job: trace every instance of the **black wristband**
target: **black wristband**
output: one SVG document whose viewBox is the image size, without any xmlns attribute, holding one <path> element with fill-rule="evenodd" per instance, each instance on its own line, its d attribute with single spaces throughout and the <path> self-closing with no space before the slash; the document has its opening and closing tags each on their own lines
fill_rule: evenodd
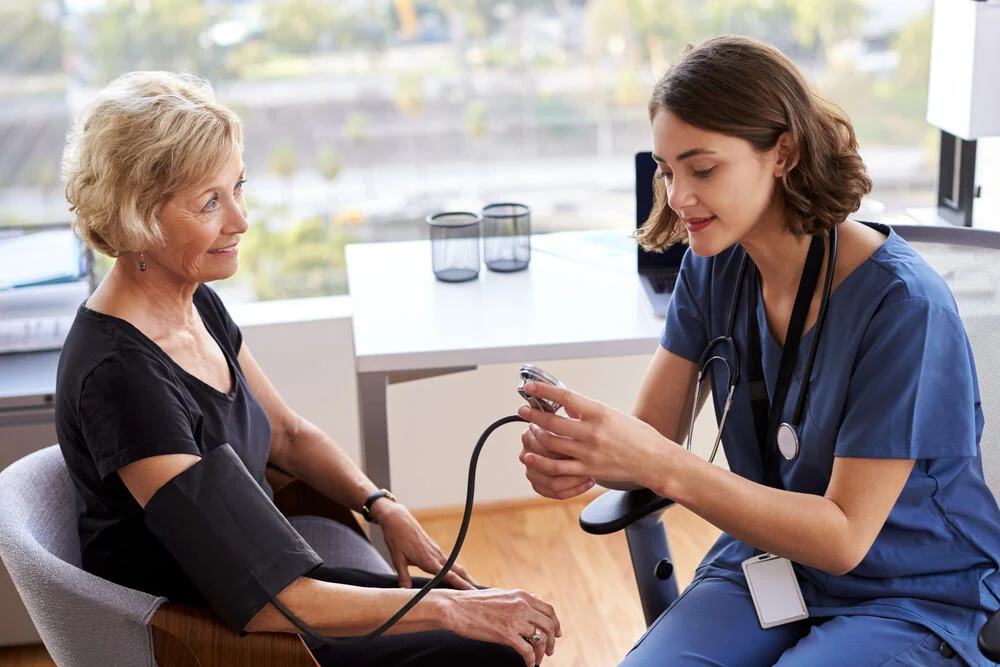
<svg viewBox="0 0 1000 667">
<path fill-rule="evenodd" d="M 376 501 L 381 498 L 386 498 L 394 502 L 398 502 L 395 497 L 389 490 L 383 488 L 371 494 L 364 502 L 360 510 L 360 512 L 368 523 L 376 523 L 372 517 L 371 512 L 371 508 Z"/>
</svg>

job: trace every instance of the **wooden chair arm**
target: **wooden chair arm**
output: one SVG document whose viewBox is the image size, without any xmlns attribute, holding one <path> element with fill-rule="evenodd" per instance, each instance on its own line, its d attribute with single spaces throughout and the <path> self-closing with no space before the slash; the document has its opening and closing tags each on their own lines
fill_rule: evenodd
<svg viewBox="0 0 1000 667">
<path fill-rule="evenodd" d="M 242 637 L 224 624 L 209 610 L 166 602 L 156 611 L 150 623 L 153 632 L 154 654 L 159 667 L 242 667 L 246 665 L 261 667 L 320 667 L 300 637 L 294 634 L 272 632 L 250 633 Z"/>
<path fill-rule="evenodd" d="M 368 541 L 369 537 L 355 516 L 349 509 L 320 493 L 300 480 L 269 464 L 266 469 L 266 478 L 273 491 L 275 506 L 286 516 L 295 516 L 308 515 L 324 517 L 338 522 L 352 529 Z"/>
</svg>

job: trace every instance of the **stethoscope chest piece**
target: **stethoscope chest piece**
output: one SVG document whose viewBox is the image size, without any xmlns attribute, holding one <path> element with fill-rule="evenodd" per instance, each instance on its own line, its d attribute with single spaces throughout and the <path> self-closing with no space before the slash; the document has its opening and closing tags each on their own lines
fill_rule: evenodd
<svg viewBox="0 0 1000 667">
<path fill-rule="evenodd" d="M 787 461 L 792 461 L 799 455 L 799 440 L 795 428 L 790 424 L 786 422 L 780 425 L 777 431 L 776 437 L 778 448 L 783 457 Z"/>
</svg>

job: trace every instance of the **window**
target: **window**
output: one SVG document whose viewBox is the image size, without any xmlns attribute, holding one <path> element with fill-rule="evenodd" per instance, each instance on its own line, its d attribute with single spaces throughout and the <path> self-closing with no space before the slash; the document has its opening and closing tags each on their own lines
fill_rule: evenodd
<svg viewBox="0 0 1000 667">
<path fill-rule="evenodd" d="M 646 101 L 655 78 L 688 41 L 723 32 L 744 33 L 774 43 L 799 64 L 818 88 L 845 108 L 852 117 L 887 218 L 935 201 L 938 133 L 924 121 L 930 46 L 931 3 L 927 0 L 525 0 L 23 0 L 0 10 L 0 44 L 5 52 L 0 71 L 0 224 L 59 221 L 68 218 L 56 167 L 73 110 L 114 76 L 133 69 L 195 70 L 212 80 L 219 98 L 244 118 L 252 227 L 245 241 L 240 274 L 221 287 L 232 298 L 265 299 L 345 292 L 343 245 L 354 242 L 425 238 L 424 216 L 442 210 L 478 209 L 490 201 L 521 201 L 533 207 L 533 231 L 610 227 L 628 231 L 633 223 L 632 153 L 649 148 Z"/>
</svg>

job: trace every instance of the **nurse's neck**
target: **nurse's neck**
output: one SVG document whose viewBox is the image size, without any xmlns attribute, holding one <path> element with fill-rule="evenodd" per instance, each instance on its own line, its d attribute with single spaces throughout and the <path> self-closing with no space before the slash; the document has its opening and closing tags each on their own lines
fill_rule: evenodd
<svg viewBox="0 0 1000 667">
<path fill-rule="evenodd" d="M 798 288 L 812 236 L 807 235 L 797 236 L 789 230 L 784 218 L 776 216 L 769 219 L 761 219 L 746 236 L 740 240 L 741 245 L 745 248 L 760 272 L 762 288 L 766 293 L 784 298 L 794 298 Z"/>
</svg>

